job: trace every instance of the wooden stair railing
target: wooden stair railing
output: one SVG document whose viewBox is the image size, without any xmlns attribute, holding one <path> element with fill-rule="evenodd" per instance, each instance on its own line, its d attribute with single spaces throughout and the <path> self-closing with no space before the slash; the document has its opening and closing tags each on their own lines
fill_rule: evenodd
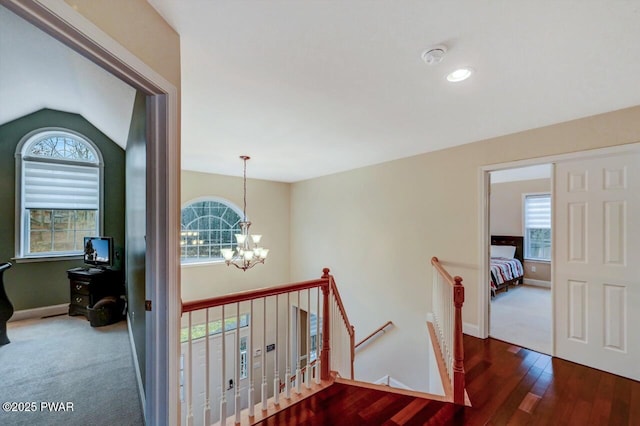
<svg viewBox="0 0 640 426">
<path fill-rule="evenodd" d="M 327 267 L 320 279 L 246 291 L 200 300 L 182 303 L 183 325 L 182 337 L 183 365 L 182 393 L 184 400 L 183 416 L 187 425 L 200 424 L 225 423 L 231 410 L 236 424 L 255 418 L 255 409 L 263 411 L 258 415 L 263 417 L 274 406 L 286 405 L 312 391 L 312 386 L 319 387 L 338 376 L 354 378 L 354 329 L 349 321 L 335 281 Z M 212 371 L 219 371 L 219 386 L 214 386 L 209 378 Z M 241 380 L 247 380 L 248 397 L 241 398 Z M 273 375 L 273 389 L 269 390 L 266 375 Z M 219 399 L 220 409 L 212 408 L 212 399 Z M 200 372 L 194 365 L 196 359 L 204 363 Z M 221 389 L 226 389 L 235 395 L 229 400 Z M 309 361 L 307 366 L 301 367 L 300 357 Z M 311 318 L 315 314 L 316 327 L 311 329 Z M 297 308 L 298 315 L 292 319 L 291 311 Z M 258 384 L 262 378 L 259 389 L 254 389 L 254 380 Z M 278 371 L 284 363 L 287 372 Z M 247 407 L 245 413 L 241 415 L 242 405 Z M 294 336 L 306 336 L 306 345 L 303 339 Z M 296 352 L 298 359 L 290 358 Z M 302 313 L 306 310 L 306 323 Z M 312 348 L 312 335 L 316 337 Z M 217 351 L 210 347 L 217 344 Z M 215 353 L 220 357 L 213 360 Z M 213 397 L 214 392 L 222 394 Z M 232 334 L 234 339 L 227 341 Z M 306 389 L 302 392 L 303 383 Z"/>
<path fill-rule="evenodd" d="M 379 327 L 374 331 L 371 333 L 366 337 L 356 344 L 354 345 L 354 349 L 356 349 L 381 332 L 386 332 L 386 330 L 385 330 L 388 326 L 393 325 L 393 321 L 387 321 L 386 323 Z"/>
<path fill-rule="evenodd" d="M 458 276 L 452 277 L 441 264 L 437 257 L 432 257 L 431 262 L 434 269 L 433 278 L 433 297 L 432 301 L 433 311 L 433 323 L 437 340 L 434 344 L 434 350 L 439 349 L 435 355 L 443 357 L 452 391 L 452 401 L 456 404 L 465 405 L 465 378 L 462 321 L 462 309 L 464 301 L 464 287 L 462 283 L 462 278 Z M 447 385 L 444 390 L 447 391 Z"/>
</svg>

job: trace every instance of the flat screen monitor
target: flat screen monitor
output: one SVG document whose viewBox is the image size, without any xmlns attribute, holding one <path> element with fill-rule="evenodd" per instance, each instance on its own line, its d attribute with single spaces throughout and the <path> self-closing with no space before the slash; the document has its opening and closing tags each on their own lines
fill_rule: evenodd
<svg viewBox="0 0 640 426">
<path fill-rule="evenodd" d="M 113 241 L 112 237 L 84 237 L 84 263 L 87 264 L 99 267 L 108 267 L 112 266 L 113 258 Z"/>
</svg>

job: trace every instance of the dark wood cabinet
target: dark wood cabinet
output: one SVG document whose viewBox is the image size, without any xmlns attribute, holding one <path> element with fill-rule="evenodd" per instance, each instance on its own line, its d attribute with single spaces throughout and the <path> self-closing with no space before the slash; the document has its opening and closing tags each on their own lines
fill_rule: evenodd
<svg viewBox="0 0 640 426">
<path fill-rule="evenodd" d="M 67 271 L 68 277 L 70 281 L 70 294 L 69 315 L 83 315 L 87 317 L 87 307 L 93 307 L 94 304 L 104 297 L 111 296 L 119 297 L 124 291 L 119 271 L 76 268 Z"/>
</svg>

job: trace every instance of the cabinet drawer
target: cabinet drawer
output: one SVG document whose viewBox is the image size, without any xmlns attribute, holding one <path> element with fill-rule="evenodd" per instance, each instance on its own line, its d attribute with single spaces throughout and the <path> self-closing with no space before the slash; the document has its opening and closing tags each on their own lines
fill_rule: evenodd
<svg viewBox="0 0 640 426">
<path fill-rule="evenodd" d="M 71 286 L 71 293 L 74 294 L 89 295 L 90 293 L 89 284 L 86 282 L 73 280 L 70 284 Z"/>
<path fill-rule="evenodd" d="M 71 301 L 70 299 L 71 304 L 76 305 L 80 307 L 85 308 L 90 305 L 90 296 L 76 293 L 75 293 L 71 295 Z"/>
</svg>

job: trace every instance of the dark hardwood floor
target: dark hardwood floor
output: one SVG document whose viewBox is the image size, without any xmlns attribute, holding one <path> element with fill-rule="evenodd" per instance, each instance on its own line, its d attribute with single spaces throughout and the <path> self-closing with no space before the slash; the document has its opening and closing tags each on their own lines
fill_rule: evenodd
<svg viewBox="0 0 640 426">
<path fill-rule="evenodd" d="M 640 425 L 640 383 L 492 339 L 482 340 L 465 335 L 465 365 L 468 395 L 473 407 L 465 407 L 337 383 L 258 424 L 265 425 L 477 425 Z"/>
</svg>

